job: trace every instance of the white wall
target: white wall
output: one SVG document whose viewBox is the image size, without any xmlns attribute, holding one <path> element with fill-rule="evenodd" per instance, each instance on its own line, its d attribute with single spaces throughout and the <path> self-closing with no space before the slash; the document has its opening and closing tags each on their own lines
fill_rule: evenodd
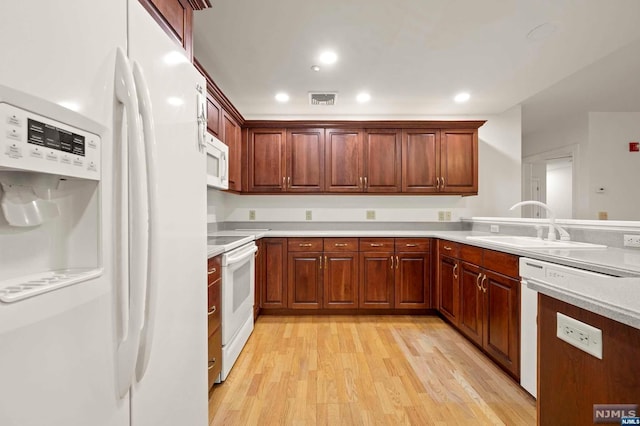
<svg viewBox="0 0 640 426">
<path fill-rule="evenodd" d="M 224 194 L 219 191 L 209 190 L 209 213 L 215 212 L 217 221 L 249 221 L 249 210 L 256 210 L 256 221 L 305 221 L 305 210 L 312 210 L 313 221 L 324 222 L 373 222 L 366 219 L 366 210 L 376 210 L 376 221 L 393 222 L 417 221 L 421 222 L 438 221 L 438 211 L 450 211 L 453 221 L 472 216 L 498 216 L 505 215 L 509 206 L 520 200 L 521 180 L 521 110 L 519 106 L 501 114 L 482 117 L 431 117 L 422 119 L 476 120 L 483 119 L 488 121 L 479 129 L 479 195 L 470 197 L 450 196 L 410 196 L 292 195 L 244 195 Z"/>
<path fill-rule="evenodd" d="M 640 141 L 640 112 L 617 113 L 613 112 L 590 112 L 589 119 L 590 185 L 588 189 L 590 200 L 587 213 L 589 219 L 596 219 L 599 212 L 603 211 L 608 213 L 608 220 L 640 220 L 640 152 L 629 152 L 629 141 Z M 604 193 L 597 193 L 596 188 L 605 188 Z"/>
</svg>

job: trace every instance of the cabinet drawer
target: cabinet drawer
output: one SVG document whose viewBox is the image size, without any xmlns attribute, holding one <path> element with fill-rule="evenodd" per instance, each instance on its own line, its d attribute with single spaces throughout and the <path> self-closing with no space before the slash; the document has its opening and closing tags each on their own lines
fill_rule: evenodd
<svg viewBox="0 0 640 426">
<path fill-rule="evenodd" d="M 309 251 L 323 251 L 323 238 L 288 238 L 288 252 Z"/>
<path fill-rule="evenodd" d="M 211 284 L 208 288 L 208 334 L 210 335 L 220 326 L 221 320 L 221 307 L 220 303 L 221 295 L 221 279 Z"/>
<path fill-rule="evenodd" d="M 331 252 L 358 252 L 358 238 L 324 238 L 324 251 Z"/>
<path fill-rule="evenodd" d="M 452 257 L 456 258 L 459 257 L 460 248 L 460 244 L 452 242 L 445 240 L 438 240 L 438 254 Z"/>
<path fill-rule="evenodd" d="M 359 247 L 361 252 L 394 252 L 394 238 L 360 238 Z"/>
<path fill-rule="evenodd" d="M 395 252 L 428 252 L 430 248 L 430 240 L 425 238 L 395 238 Z"/>
<path fill-rule="evenodd" d="M 221 341 L 221 329 L 218 329 L 214 334 L 209 337 L 208 342 L 208 388 L 210 389 L 213 385 L 215 380 L 221 371 L 222 346 Z"/>
<path fill-rule="evenodd" d="M 215 256 L 215 257 L 208 259 L 207 266 L 207 280 L 208 284 L 211 284 L 217 280 L 221 278 L 221 256 Z"/>
<path fill-rule="evenodd" d="M 485 268 L 517 279 L 519 276 L 519 257 L 511 254 L 490 250 L 484 249 L 483 265 Z"/>
<path fill-rule="evenodd" d="M 478 247 L 462 244 L 460 246 L 459 258 L 473 264 L 478 265 L 482 265 L 483 249 Z"/>
</svg>

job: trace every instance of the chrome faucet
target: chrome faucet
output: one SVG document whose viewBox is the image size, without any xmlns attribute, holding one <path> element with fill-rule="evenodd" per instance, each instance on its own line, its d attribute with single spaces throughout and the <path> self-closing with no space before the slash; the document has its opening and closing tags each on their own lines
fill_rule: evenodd
<svg viewBox="0 0 640 426">
<path fill-rule="evenodd" d="M 560 240 L 565 241 L 569 241 L 570 237 L 569 233 L 564 229 L 555 223 L 556 218 L 555 214 L 551 208 L 544 203 L 537 201 L 529 200 L 516 203 L 509 209 L 512 210 L 523 205 L 533 205 L 543 207 L 547 212 L 547 216 L 549 223 L 549 229 L 547 237 L 549 241 L 556 241 L 556 235 L 555 231 L 557 230 L 560 236 Z"/>
</svg>

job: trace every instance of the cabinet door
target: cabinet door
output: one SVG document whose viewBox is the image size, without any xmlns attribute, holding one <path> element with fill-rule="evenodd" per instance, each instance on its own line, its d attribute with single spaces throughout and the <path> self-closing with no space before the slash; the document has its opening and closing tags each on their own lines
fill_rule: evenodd
<svg viewBox="0 0 640 426">
<path fill-rule="evenodd" d="M 288 259 L 288 284 L 289 308 L 296 309 L 319 309 L 322 305 L 322 278 L 320 266 L 322 252 L 289 252 Z"/>
<path fill-rule="evenodd" d="M 440 169 L 441 185 L 440 192 L 450 193 L 473 194 L 477 194 L 478 190 L 478 147 L 477 130 L 468 130 L 464 129 L 456 130 L 445 130 L 441 130 L 441 138 Z"/>
<path fill-rule="evenodd" d="M 325 252 L 322 265 L 323 271 L 324 303 L 324 308 L 337 309 L 358 309 L 358 254 L 354 252 Z"/>
<path fill-rule="evenodd" d="M 515 377 L 519 377 L 520 371 L 519 363 L 520 357 L 520 325 L 519 321 L 520 315 L 520 284 L 519 280 L 486 270 L 484 270 L 485 277 L 482 283 L 485 301 L 484 332 L 483 346 L 493 359 L 512 373 Z"/>
<path fill-rule="evenodd" d="M 425 309 L 430 307 L 430 282 L 429 278 L 430 270 L 430 257 L 429 253 L 411 252 L 409 253 L 399 253 L 396 255 L 395 272 L 395 307 L 399 309 Z"/>
<path fill-rule="evenodd" d="M 363 192 L 363 168 L 362 164 L 363 154 L 362 133 L 357 130 L 326 129 L 325 133 L 326 137 L 325 148 L 325 189 L 329 192 Z"/>
<path fill-rule="evenodd" d="M 438 283 L 439 287 L 438 296 L 438 309 L 442 315 L 446 317 L 453 325 L 458 325 L 459 297 L 459 263 L 456 259 L 446 256 L 439 256 Z"/>
<path fill-rule="evenodd" d="M 263 243 L 264 269 L 262 276 L 261 308 L 287 308 L 286 276 L 287 270 L 287 238 L 266 238 Z"/>
<path fill-rule="evenodd" d="M 228 172 L 229 190 L 241 191 L 241 158 L 242 154 L 241 149 L 241 128 L 235 120 L 223 110 L 223 135 L 222 140 L 229 148 L 229 167 Z"/>
<path fill-rule="evenodd" d="M 288 130 L 287 135 L 286 157 L 287 179 L 287 192 L 322 192 L 324 189 L 324 144 L 324 129 L 320 128 L 318 129 L 310 129 Z"/>
<path fill-rule="evenodd" d="M 401 133 L 396 130 L 367 130 L 364 135 L 364 192 L 401 192 Z"/>
<path fill-rule="evenodd" d="M 440 175 L 439 167 L 440 145 L 440 134 L 438 130 L 404 130 L 402 133 L 402 192 L 429 193 L 437 192 L 438 191 L 436 178 Z"/>
<path fill-rule="evenodd" d="M 249 134 L 248 173 L 249 177 L 248 188 L 248 192 L 283 192 L 285 189 L 285 140 L 286 134 L 283 129 L 250 129 Z"/>
<path fill-rule="evenodd" d="M 360 279 L 359 294 L 360 298 L 359 303 L 359 308 L 382 308 L 389 309 L 394 307 L 393 299 L 394 295 L 393 289 L 395 272 L 393 268 L 393 253 L 365 252 L 360 254 Z"/>
<path fill-rule="evenodd" d="M 483 314 L 483 294 L 480 288 L 483 275 L 481 270 L 478 266 L 465 262 L 460 262 L 460 300 L 459 321 L 458 323 L 460 331 L 477 344 L 482 346 L 483 340 L 482 336 L 483 330 L 483 326 L 482 322 Z"/>
<path fill-rule="evenodd" d="M 221 130 L 220 121 L 221 123 L 222 110 L 220 106 L 214 97 L 212 93 L 208 91 L 207 94 L 207 130 L 216 137 L 221 138 Z"/>
</svg>

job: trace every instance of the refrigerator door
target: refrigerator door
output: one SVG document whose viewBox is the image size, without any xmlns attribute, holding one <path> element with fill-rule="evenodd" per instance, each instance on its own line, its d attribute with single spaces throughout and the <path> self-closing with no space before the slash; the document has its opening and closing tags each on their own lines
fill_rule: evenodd
<svg viewBox="0 0 640 426">
<path fill-rule="evenodd" d="M 18 1 L 4 2 L 0 5 L 0 26 L 8 36 L 0 39 L 4 65 L 0 69 L 0 82 L 4 85 L 68 107 L 101 124 L 106 130 L 100 135 L 103 146 L 102 179 L 96 192 L 99 201 L 87 209 L 80 208 L 51 226 L 46 224 L 17 232 L 0 217 L 0 276 L 25 274 L 31 271 L 46 270 L 57 264 L 76 261 L 81 263 L 85 252 L 96 252 L 96 247 L 83 249 L 81 236 L 113 221 L 112 200 L 107 195 L 112 193 L 112 164 L 113 126 L 120 119 L 114 113 L 114 71 L 117 46 L 126 47 L 127 0 L 50 0 L 45 2 Z M 115 356 L 123 328 L 121 315 L 114 315 L 119 300 L 113 270 L 113 247 L 110 232 L 99 231 L 99 260 L 105 271 L 100 278 L 11 304 L 0 304 L 0 425 L 7 426 L 62 425 L 67 426 L 125 426 L 129 424 L 130 411 L 128 398 L 120 399 L 117 393 L 117 365 Z M 97 211 L 100 218 L 98 223 L 86 220 Z"/>
<path fill-rule="evenodd" d="M 138 380 L 131 390 L 132 426 L 206 425 L 208 421 L 207 402 L 206 229 L 205 152 L 199 147 L 197 115 L 197 85 L 205 89 L 205 81 L 185 56 L 182 48 L 169 38 L 137 0 L 130 0 L 129 5 L 129 56 L 134 68 L 138 67 L 147 84 L 155 123 L 157 182 L 148 182 L 157 192 L 157 204 L 154 209 L 158 232 L 150 238 L 159 242 L 151 248 L 150 262 L 158 268 L 148 274 L 158 278 L 149 282 L 155 292 L 155 315 L 152 326 L 143 333 L 144 342 L 138 360 Z M 150 324 L 147 316 L 144 327 Z"/>
</svg>

